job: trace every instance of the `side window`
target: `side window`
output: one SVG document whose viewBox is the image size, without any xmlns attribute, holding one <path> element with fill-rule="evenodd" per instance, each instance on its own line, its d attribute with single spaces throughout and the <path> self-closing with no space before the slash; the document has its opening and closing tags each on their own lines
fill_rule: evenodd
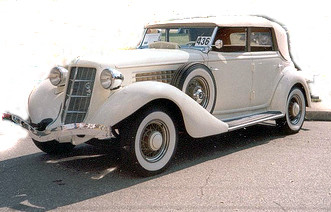
<svg viewBox="0 0 331 212">
<path fill-rule="evenodd" d="M 250 44 L 251 50 L 252 52 L 261 51 L 273 51 L 274 49 L 273 41 L 272 37 L 272 33 L 270 28 L 253 28 L 251 29 L 250 40 Z"/>
<path fill-rule="evenodd" d="M 226 52 L 245 52 L 247 48 L 246 47 L 246 43 L 247 38 L 246 33 L 246 28 L 228 27 L 223 27 L 218 29 L 218 31 L 215 38 L 215 42 L 218 40 L 222 40 L 223 44 L 223 48 L 219 49 L 214 48 L 215 51 Z"/>
</svg>

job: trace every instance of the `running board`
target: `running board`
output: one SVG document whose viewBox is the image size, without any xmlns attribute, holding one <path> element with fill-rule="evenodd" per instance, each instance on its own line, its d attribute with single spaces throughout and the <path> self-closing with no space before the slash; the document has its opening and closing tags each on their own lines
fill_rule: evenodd
<svg viewBox="0 0 331 212">
<path fill-rule="evenodd" d="M 231 131 L 246 127 L 254 125 L 264 121 L 280 118 L 285 117 L 283 116 L 285 115 L 278 111 L 269 111 L 271 112 L 266 112 L 252 115 L 241 117 L 240 118 L 223 120 L 221 120 L 229 125 L 229 131 Z"/>
</svg>

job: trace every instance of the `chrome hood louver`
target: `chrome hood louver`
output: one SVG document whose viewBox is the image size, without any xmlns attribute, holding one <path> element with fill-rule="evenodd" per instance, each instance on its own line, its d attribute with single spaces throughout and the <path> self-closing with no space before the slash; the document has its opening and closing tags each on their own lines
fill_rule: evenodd
<svg viewBox="0 0 331 212">
<path fill-rule="evenodd" d="M 175 72 L 175 70 L 170 70 L 168 71 L 163 71 L 149 72 L 145 72 L 135 73 L 133 76 L 133 80 L 134 82 L 147 81 L 154 81 L 168 83 L 170 84 L 172 79 Z"/>
</svg>

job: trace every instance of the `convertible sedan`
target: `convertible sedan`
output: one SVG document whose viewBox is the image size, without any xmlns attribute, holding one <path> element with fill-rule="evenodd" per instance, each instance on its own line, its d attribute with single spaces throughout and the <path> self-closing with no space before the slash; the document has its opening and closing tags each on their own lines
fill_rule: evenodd
<svg viewBox="0 0 331 212">
<path fill-rule="evenodd" d="M 115 54 L 102 57 L 88 58 L 81 57 L 64 66 L 57 66 L 51 69 L 49 77 L 42 82 L 31 92 L 28 102 L 29 119 L 25 120 L 11 113 L 4 113 L 3 118 L 14 122 L 27 129 L 35 145 L 46 153 L 57 154 L 70 151 L 77 145 L 85 142 L 94 143 L 101 141 L 108 143 L 117 142 L 121 149 L 124 165 L 142 176 L 155 175 L 166 169 L 175 153 L 178 142 L 178 133 L 183 132 L 194 138 L 199 138 L 224 133 L 260 123 L 267 120 L 275 120 L 278 127 L 286 133 L 297 133 L 303 125 L 306 107 L 310 105 L 310 97 L 307 84 L 300 71 L 296 67 L 290 56 L 286 31 L 278 24 L 263 17 L 249 16 L 224 16 L 226 17 L 185 19 L 151 23 L 145 26 L 145 33 L 137 49 L 120 51 Z"/>
</svg>

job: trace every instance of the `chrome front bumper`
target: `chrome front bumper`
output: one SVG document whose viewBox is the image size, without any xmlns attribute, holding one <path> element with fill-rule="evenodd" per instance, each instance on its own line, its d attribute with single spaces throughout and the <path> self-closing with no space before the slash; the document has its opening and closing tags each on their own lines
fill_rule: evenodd
<svg viewBox="0 0 331 212">
<path fill-rule="evenodd" d="M 29 131 L 31 138 L 37 141 L 42 142 L 48 141 L 56 139 L 63 137 L 72 136 L 91 136 L 98 139 L 107 139 L 114 138 L 111 127 L 107 127 L 103 125 L 98 124 L 76 123 L 68 124 L 57 127 L 52 129 L 48 129 L 40 131 L 35 128 L 29 123 L 23 119 L 16 115 L 9 113 L 4 113 L 2 117 L 3 120 L 7 120 L 19 125 Z"/>
</svg>

